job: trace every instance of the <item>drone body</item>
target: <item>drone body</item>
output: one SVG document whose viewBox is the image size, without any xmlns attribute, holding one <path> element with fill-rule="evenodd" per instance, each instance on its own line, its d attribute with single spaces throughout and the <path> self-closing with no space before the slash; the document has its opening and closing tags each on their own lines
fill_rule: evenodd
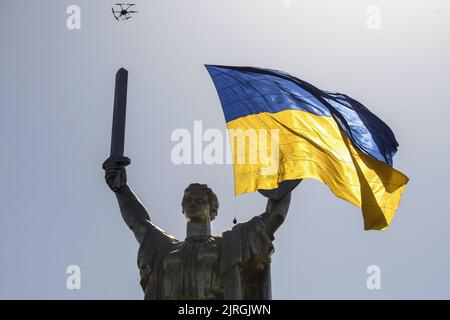
<svg viewBox="0 0 450 320">
<path fill-rule="evenodd" d="M 116 10 L 112 7 L 111 9 L 114 17 L 117 21 L 126 20 L 130 19 L 132 16 L 131 14 L 136 13 L 139 11 L 129 10 L 132 6 L 135 6 L 135 4 L 121 3 L 117 3 L 116 6 L 118 6 L 117 10 Z"/>
</svg>

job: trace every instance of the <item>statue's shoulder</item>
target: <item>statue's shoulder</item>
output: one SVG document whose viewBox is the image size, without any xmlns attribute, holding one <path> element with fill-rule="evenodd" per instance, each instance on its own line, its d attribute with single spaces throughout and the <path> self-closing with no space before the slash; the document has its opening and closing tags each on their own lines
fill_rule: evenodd
<svg viewBox="0 0 450 320">
<path fill-rule="evenodd" d="M 160 258 L 172 251 L 176 249 L 182 242 L 180 241 L 152 223 L 150 222 L 145 236 L 140 246 L 138 253 L 138 264 L 140 267 L 144 265 L 151 265 L 158 262 Z"/>
<path fill-rule="evenodd" d="M 265 224 L 259 216 L 257 216 L 246 222 L 237 224 L 230 230 L 225 231 L 222 236 L 221 253 L 222 251 L 221 270 L 224 272 L 239 264 L 242 267 L 252 266 L 256 265 L 259 266 L 270 262 L 270 257 L 274 251 L 273 242 L 273 236 L 269 233 Z"/>
</svg>

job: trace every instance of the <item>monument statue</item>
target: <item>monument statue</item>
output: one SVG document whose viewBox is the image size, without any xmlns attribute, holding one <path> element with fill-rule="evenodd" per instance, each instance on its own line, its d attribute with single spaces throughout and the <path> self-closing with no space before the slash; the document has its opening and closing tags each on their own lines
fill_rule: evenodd
<svg viewBox="0 0 450 320">
<path fill-rule="evenodd" d="M 270 257 L 274 251 L 273 242 L 275 232 L 284 221 L 290 204 L 290 192 L 301 180 L 283 181 L 276 190 L 259 190 L 268 200 L 265 212 L 244 223 L 237 224 L 230 230 L 225 232 L 220 236 L 212 236 L 210 225 L 218 213 L 219 203 L 217 197 L 206 184 L 192 183 L 185 189 L 181 204 L 182 211 L 187 220 L 187 232 L 185 241 L 179 241 L 153 224 L 147 211 L 127 183 L 126 167 L 131 160 L 123 155 L 124 147 L 127 83 L 127 71 L 121 68 L 116 75 L 113 124 L 111 144 L 111 155 L 103 164 L 106 182 L 116 195 L 124 221 L 133 232 L 140 246 L 138 253 L 138 265 L 141 277 L 140 283 L 147 299 L 271 299 Z"/>
<path fill-rule="evenodd" d="M 210 223 L 218 215 L 219 202 L 213 191 L 205 184 L 192 183 L 185 189 L 181 204 L 182 211 L 187 220 L 186 239 L 180 242 L 152 223 L 147 211 L 127 183 L 126 171 L 122 159 L 110 157 L 104 164 L 106 183 L 115 192 L 124 221 L 133 232 L 140 246 L 138 254 L 138 265 L 141 277 L 140 283 L 145 294 L 145 299 L 271 299 L 270 260 L 273 250 L 274 233 L 284 221 L 290 204 L 290 191 L 278 200 L 268 199 L 265 212 L 244 223 L 240 223 L 220 236 L 211 235 Z"/>
</svg>

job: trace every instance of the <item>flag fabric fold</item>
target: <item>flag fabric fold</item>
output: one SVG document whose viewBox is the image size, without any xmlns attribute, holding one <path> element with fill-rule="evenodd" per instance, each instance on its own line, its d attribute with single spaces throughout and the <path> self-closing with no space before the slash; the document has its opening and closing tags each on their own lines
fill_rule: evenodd
<svg viewBox="0 0 450 320">
<path fill-rule="evenodd" d="M 405 175 L 393 168 L 393 157 L 397 150 L 398 144 L 392 131 L 384 122 L 357 101 L 343 94 L 323 91 L 306 82 L 281 71 L 248 67 L 236 67 L 208 65 L 206 67 L 213 81 L 219 96 L 230 136 L 233 154 L 236 195 L 263 189 L 269 190 L 277 188 L 282 181 L 309 178 L 318 179 L 327 185 L 335 195 L 362 208 L 365 229 L 383 230 L 389 225 L 400 202 L 401 195 L 408 180 Z M 246 144 L 241 149 L 237 143 L 242 135 L 248 143 L 253 137 L 256 144 L 256 149 Z M 255 161 L 248 161 L 253 156 Z"/>
</svg>

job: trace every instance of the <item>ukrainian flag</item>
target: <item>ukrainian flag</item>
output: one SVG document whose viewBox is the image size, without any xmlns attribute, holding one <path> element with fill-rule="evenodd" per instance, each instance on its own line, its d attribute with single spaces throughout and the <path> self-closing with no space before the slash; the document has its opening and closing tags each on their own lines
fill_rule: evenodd
<svg viewBox="0 0 450 320">
<path fill-rule="evenodd" d="M 344 94 L 322 91 L 308 83 L 281 71 L 248 67 L 238 67 L 206 65 L 217 90 L 223 108 L 228 130 L 234 132 L 231 141 L 233 153 L 235 184 L 235 195 L 262 189 L 268 190 L 277 188 L 282 181 L 306 178 L 318 179 L 327 185 L 335 195 L 354 204 L 362 209 L 365 230 L 381 230 L 388 227 L 399 204 L 403 190 L 409 180 L 406 176 L 393 168 L 393 157 L 397 150 L 398 144 L 391 129 L 381 120 L 360 103 Z M 272 143 L 262 143 L 261 139 L 256 140 L 259 144 L 256 151 L 247 146 L 239 149 L 236 145 L 235 132 L 247 132 L 252 129 L 260 139 L 263 132 L 270 132 L 264 136 L 274 139 L 272 132 L 277 132 L 277 151 Z M 255 153 L 277 154 L 277 164 L 275 172 L 264 170 L 267 163 L 257 157 L 257 161 L 242 161 L 243 158 L 248 159 Z"/>
</svg>

